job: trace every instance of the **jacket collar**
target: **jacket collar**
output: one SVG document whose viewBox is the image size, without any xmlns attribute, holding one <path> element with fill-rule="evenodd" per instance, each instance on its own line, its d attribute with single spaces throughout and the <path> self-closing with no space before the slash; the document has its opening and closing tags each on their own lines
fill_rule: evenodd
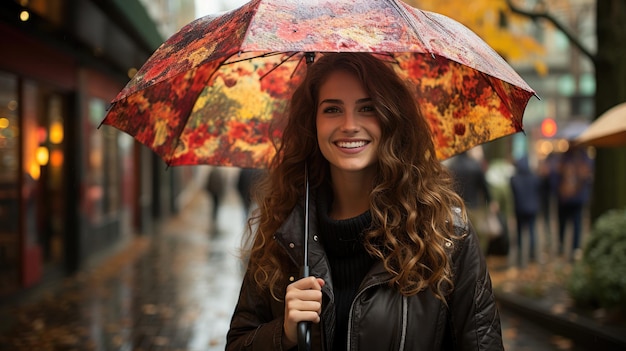
<svg viewBox="0 0 626 351">
<path fill-rule="evenodd" d="M 304 244 L 305 212 L 304 199 L 302 199 L 295 207 L 284 222 L 276 232 L 274 238 L 286 252 L 295 266 L 301 268 L 304 260 Z M 317 209 L 315 205 L 315 199 L 316 195 L 313 191 L 310 198 L 309 215 L 309 226 L 308 243 L 309 253 L 308 262 L 310 269 L 310 274 L 320 277 L 327 281 L 330 276 L 328 265 L 324 251 L 317 234 L 318 228 Z"/>
<path fill-rule="evenodd" d="M 301 269 L 303 265 L 304 255 L 304 225 L 305 221 L 304 200 L 303 198 L 295 207 L 287 218 L 275 234 L 274 238 L 286 252 L 295 266 Z M 310 275 L 316 276 L 323 279 L 327 282 L 331 282 L 330 270 L 327 258 L 323 247 L 318 238 L 318 221 L 317 206 L 315 206 L 317 193 L 313 190 L 310 197 L 309 216 L 309 232 L 308 239 Z M 371 286 L 388 280 L 392 277 L 385 269 L 382 262 L 376 261 L 366 276 L 361 287 Z M 329 289 L 328 293 L 332 297 L 332 285 L 329 284 L 324 287 Z"/>
<path fill-rule="evenodd" d="M 304 226 L 305 220 L 304 201 L 300 201 L 295 207 L 276 232 L 274 238 L 286 252 L 294 264 L 299 267 L 303 266 Z M 315 206 L 309 206 L 309 244 L 311 240 L 312 233 L 317 232 L 317 228 L 316 210 Z"/>
</svg>

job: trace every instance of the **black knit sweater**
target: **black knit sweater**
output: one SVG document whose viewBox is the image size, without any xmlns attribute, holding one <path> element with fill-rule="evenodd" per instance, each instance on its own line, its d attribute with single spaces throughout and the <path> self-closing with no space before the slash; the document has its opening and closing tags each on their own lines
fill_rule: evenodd
<svg viewBox="0 0 626 351">
<path fill-rule="evenodd" d="M 360 284 L 375 260 L 366 252 L 361 239 L 363 232 L 371 226 L 371 215 L 369 211 L 353 218 L 342 220 L 331 219 L 328 215 L 332 200 L 331 195 L 323 191 L 318 197 L 317 205 L 319 218 L 318 234 L 324 247 L 330 264 L 336 310 L 336 321 L 333 350 L 346 350 L 347 341 L 348 318 L 351 305 Z"/>
</svg>

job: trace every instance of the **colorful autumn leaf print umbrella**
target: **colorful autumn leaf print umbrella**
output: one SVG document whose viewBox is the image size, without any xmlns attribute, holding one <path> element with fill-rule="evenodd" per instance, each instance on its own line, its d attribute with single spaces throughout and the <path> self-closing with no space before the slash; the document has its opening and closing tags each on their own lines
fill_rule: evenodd
<svg viewBox="0 0 626 351">
<path fill-rule="evenodd" d="M 413 8 L 399 0 L 253 0 L 240 8 L 220 15 L 203 17 L 190 23 L 163 43 L 113 101 L 103 122 L 128 133 L 160 155 L 168 165 L 185 165 L 206 164 L 245 167 L 265 167 L 275 153 L 290 96 L 306 72 L 305 52 L 371 52 L 392 60 L 395 68 L 412 86 L 418 106 L 430 122 L 439 159 L 443 159 L 475 146 L 522 130 L 522 118 L 527 102 L 535 93 L 513 69 L 485 42 L 463 25 L 442 15 Z"/>
</svg>

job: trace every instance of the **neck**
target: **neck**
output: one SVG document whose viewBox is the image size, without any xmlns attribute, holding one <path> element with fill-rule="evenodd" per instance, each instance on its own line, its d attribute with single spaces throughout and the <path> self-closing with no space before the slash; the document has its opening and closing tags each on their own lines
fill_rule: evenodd
<svg viewBox="0 0 626 351">
<path fill-rule="evenodd" d="M 332 180 L 333 202 L 330 211 L 329 216 L 334 219 L 344 219 L 356 217 L 369 209 L 370 195 L 374 176 L 361 173 L 338 173 L 336 172 L 331 174 Z"/>
</svg>

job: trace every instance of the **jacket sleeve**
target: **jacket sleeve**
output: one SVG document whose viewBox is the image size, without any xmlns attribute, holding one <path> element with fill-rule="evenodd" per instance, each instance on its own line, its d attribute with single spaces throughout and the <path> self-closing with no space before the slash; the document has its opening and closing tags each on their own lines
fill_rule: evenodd
<svg viewBox="0 0 626 351">
<path fill-rule="evenodd" d="M 278 302 L 273 300 L 270 293 L 264 290 L 261 292 L 250 278 L 248 274 L 246 274 L 243 281 L 238 302 L 235 308 L 231 321 L 230 329 L 227 334 L 227 342 L 226 351 L 243 350 L 282 350 L 283 320 L 283 314 L 277 315 L 273 311 L 272 304 L 278 304 Z"/>
<path fill-rule="evenodd" d="M 477 236 L 471 225 L 465 225 L 463 231 L 467 234 L 457 241 L 453 256 L 454 274 L 454 289 L 448 300 L 450 311 L 450 325 L 453 336 L 453 341 L 456 350 L 504 350 L 502 340 L 500 319 L 495 300 L 489 275 L 484 256 L 480 249 Z"/>
</svg>

